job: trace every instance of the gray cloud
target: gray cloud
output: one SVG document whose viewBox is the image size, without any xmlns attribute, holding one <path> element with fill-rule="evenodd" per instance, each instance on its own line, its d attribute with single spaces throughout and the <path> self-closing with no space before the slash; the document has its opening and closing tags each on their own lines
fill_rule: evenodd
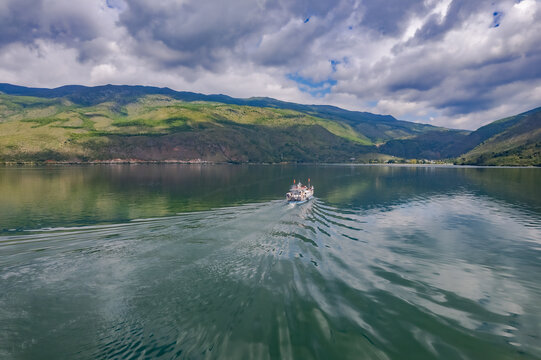
<svg viewBox="0 0 541 360">
<path fill-rule="evenodd" d="M 362 20 L 358 25 L 365 27 L 384 35 L 395 35 L 405 28 L 405 23 L 412 14 L 424 13 L 428 10 L 425 2 L 416 0 L 388 0 L 384 1 L 362 1 L 361 8 L 364 12 Z"/>
<path fill-rule="evenodd" d="M 14 42 L 20 41 L 25 42 L 32 41 L 41 27 L 39 20 L 39 15 L 41 8 L 41 3 L 36 4 L 34 1 L 30 0 L 13 1 L 7 1 L 0 5 L 0 45 L 5 45 Z"/>
<path fill-rule="evenodd" d="M 2 80 L 29 85 L 52 86 L 76 82 L 92 85 L 107 82 L 168 86 L 181 90 L 226 93 L 236 96 L 274 96 L 285 100 L 318 103 L 329 103 L 354 109 L 388 113 L 414 121 L 432 121 L 441 125 L 475 128 L 491 120 L 541 105 L 541 3 L 534 0 L 469 1 L 465 0 L 343 0 L 336 1 L 282 0 L 233 0 L 229 1 L 163 0 L 5 0 L 0 3 L 0 76 Z M 315 84 L 331 81 L 330 93 L 321 99 L 310 96 L 310 80 Z"/>
<path fill-rule="evenodd" d="M 179 65 L 191 67 L 202 66 L 209 69 L 215 69 L 223 59 L 224 54 L 228 56 L 238 51 L 237 47 L 244 45 L 258 35 L 267 26 L 263 20 L 267 17 L 272 17 L 272 10 L 268 13 L 265 3 L 260 4 L 250 0 L 239 0 L 234 2 L 168 1 L 163 1 L 158 4 L 154 1 L 140 0 L 134 0 L 129 2 L 126 10 L 120 14 L 119 24 L 125 27 L 138 43 L 137 53 L 153 58 L 153 43 L 158 42 L 170 50 L 169 55 L 162 62 L 167 67 Z"/>
<path fill-rule="evenodd" d="M 99 36 L 101 30 L 99 19 L 86 12 L 86 7 L 74 2 L 64 1 L 24 0 L 4 0 L 0 12 L 0 44 L 4 45 L 15 42 L 22 42 L 29 43 L 37 39 L 52 39 L 56 41 L 72 44 L 76 42 L 91 40 Z"/>
<path fill-rule="evenodd" d="M 233 61 L 252 61 L 265 66 L 280 66 L 289 64 L 309 53 L 314 41 L 328 33 L 330 28 L 348 16 L 354 3 L 350 1 L 266 1 L 238 0 L 230 2 L 204 2 L 192 0 L 182 2 L 166 1 L 159 4 L 146 0 L 132 0 L 127 5 L 127 9 L 120 14 L 119 22 L 139 43 L 137 50 L 139 54 L 149 57 L 153 56 L 154 47 L 148 43 L 161 42 L 171 51 L 161 64 L 167 67 L 180 65 L 192 68 L 201 67 L 211 70 L 218 70 L 224 61 L 234 56 Z"/>
<path fill-rule="evenodd" d="M 411 41 L 420 42 L 428 40 L 440 40 L 445 33 L 462 24 L 472 16 L 480 12 L 486 12 L 487 17 L 492 13 L 490 10 L 492 2 L 484 0 L 471 1 L 467 0 L 453 0 L 448 7 L 447 12 L 443 18 L 437 15 L 432 15 L 421 28 L 416 31 L 415 36 Z"/>
</svg>

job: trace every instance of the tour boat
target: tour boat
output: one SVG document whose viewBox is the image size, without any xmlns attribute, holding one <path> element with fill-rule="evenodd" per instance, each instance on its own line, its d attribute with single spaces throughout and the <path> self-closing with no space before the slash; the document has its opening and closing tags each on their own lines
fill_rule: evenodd
<svg viewBox="0 0 541 360">
<path fill-rule="evenodd" d="M 305 202 L 309 200 L 313 197 L 314 191 L 314 187 L 310 185 L 310 180 L 308 180 L 309 184 L 308 186 L 303 185 L 299 182 L 300 183 L 296 184 L 294 179 L 294 183 L 287 194 L 286 193 L 286 198 L 289 203 L 301 203 Z"/>
</svg>

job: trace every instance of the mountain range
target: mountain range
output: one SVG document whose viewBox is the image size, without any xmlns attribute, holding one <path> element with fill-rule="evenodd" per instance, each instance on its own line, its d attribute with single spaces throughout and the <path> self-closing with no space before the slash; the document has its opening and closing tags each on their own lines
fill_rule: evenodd
<svg viewBox="0 0 541 360">
<path fill-rule="evenodd" d="M 399 120 L 389 115 L 379 115 L 366 112 L 350 111 L 329 105 L 305 105 L 261 97 L 242 99 L 221 95 L 208 95 L 147 86 L 110 85 L 91 87 L 72 85 L 51 89 L 25 87 L 0 83 L 0 162 L 31 162 L 150 161 L 267 162 L 399 162 L 423 160 L 454 162 L 458 164 L 491 165 L 528 165 L 541 166 L 541 108 L 493 122 L 474 131 L 456 130 Z"/>
</svg>

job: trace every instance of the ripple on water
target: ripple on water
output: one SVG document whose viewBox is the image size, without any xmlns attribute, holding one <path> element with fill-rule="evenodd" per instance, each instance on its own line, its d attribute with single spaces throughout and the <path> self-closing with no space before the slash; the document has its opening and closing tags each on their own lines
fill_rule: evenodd
<svg viewBox="0 0 541 360">
<path fill-rule="evenodd" d="M 0 237 L 0 286 L 8 290 L 0 294 L 1 317 L 11 330 L 0 332 L 0 347 L 14 357 L 46 356 L 96 358 L 259 358 L 282 357 L 313 358 L 402 358 L 403 354 L 415 354 L 416 358 L 501 358 L 541 356 L 538 342 L 541 295 L 539 279 L 526 275 L 540 273 L 539 262 L 531 260 L 532 254 L 539 254 L 540 225 L 499 204 L 467 194 L 446 196 L 422 197 L 403 205 L 353 210 L 330 205 L 319 199 L 293 207 L 277 201 L 114 224 L 65 229 L 57 228 Z M 33 339 L 30 345 L 21 339 Z"/>
</svg>

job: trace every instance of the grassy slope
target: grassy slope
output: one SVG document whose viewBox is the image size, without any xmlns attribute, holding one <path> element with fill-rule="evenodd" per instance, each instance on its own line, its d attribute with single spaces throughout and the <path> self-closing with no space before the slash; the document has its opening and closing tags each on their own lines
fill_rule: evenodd
<svg viewBox="0 0 541 360">
<path fill-rule="evenodd" d="M 103 86 L 91 88 L 79 86 L 68 86 L 55 89 L 36 89 L 0 84 L 0 161 L 88 160 L 122 158 L 150 160 L 182 160 L 199 159 L 213 161 L 321 161 L 325 162 L 348 161 L 353 158 L 359 161 L 388 160 L 390 155 L 406 158 L 441 159 L 458 158 L 457 163 L 496 165 L 539 165 L 541 141 L 540 107 L 529 112 L 497 121 L 472 132 L 446 129 L 396 120 L 391 116 L 349 111 L 331 106 L 293 104 L 267 98 L 236 99 L 223 95 L 206 95 L 140 86 Z"/>
<path fill-rule="evenodd" d="M 483 134 L 485 138 L 480 144 L 459 158 L 456 163 L 463 164 L 490 165 L 528 165 L 541 166 L 541 107 L 528 112 L 494 122 L 476 131 Z"/>
<path fill-rule="evenodd" d="M 207 95 L 188 92 L 179 92 L 166 88 L 160 88 L 144 86 L 108 85 L 93 87 L 88 87 L 75 85 L 65 86 L 53 89 L 30 88 L 0 83 L 0 92 L 20 96 L 33 96 L 43 98 L 62 98 L 82 106 L 94 106 L 106 102 L 110 102 L 123 106 L 136 101 L 148 95 L 159 95 L 185 102 L 211 102 L 224 104 L 289 110 L 322 119 L 330 120 L 350 127 L 374 143 L 380 143 L 394 138 L 409 137 L 429 131 L 439 129 L 429 125 L 400 121 L 389 115 L 378 115 L 365 112 L 351 111 L 328 105 L 305 105 L 281 101 L 270 98 L 260 98 L 256 97 L 245 99 L 234 98 L 224 95 Z"/>
<path fill-rule="evenodd" d="M 352 156 L 368 151 L 372 142 L 347 124 L 329 120 L 288 109 L 265 108 L 208 102 L 183 102 L 164 95 L 146 95 L 124 105 L 114 102 L 107 102 L 86 106 L 77 105 L 66 99 L 0 95 L 0 156 L 3 161 L 84 160 L 121 158 L 134 158 L 146 160 L 159 160 L 176 159 L 183 160 L 198 159 L 219 161 L 344 161 Z"/>
<path fill-rule="evenodd" d="M 403 139 L 393 139 L 380 146 L 379 150 L 385 153 L 404 158 L 425 159 L 444 159 L 453 158 L 467 151 L 475 146 L 478 143 L 470 137 L 470 132 L 457 130 L 446 130 L 442 131 L 431 131 L 414 137 Z"/>
<path fill-rule="evenodd" d="M 429 131 L 416 136 L 404 139 L 393 139 L 378 148 L 382 152 L 404 158 L 449 159 L 457 158 L 456 163 L 461 164 L 492 165 L 540 165 L 541 131 L 541 107 L 525 113 L 499 120 L 482 127 L 474 132 L 453 130 L 441 131 Z"/>
</svg>

